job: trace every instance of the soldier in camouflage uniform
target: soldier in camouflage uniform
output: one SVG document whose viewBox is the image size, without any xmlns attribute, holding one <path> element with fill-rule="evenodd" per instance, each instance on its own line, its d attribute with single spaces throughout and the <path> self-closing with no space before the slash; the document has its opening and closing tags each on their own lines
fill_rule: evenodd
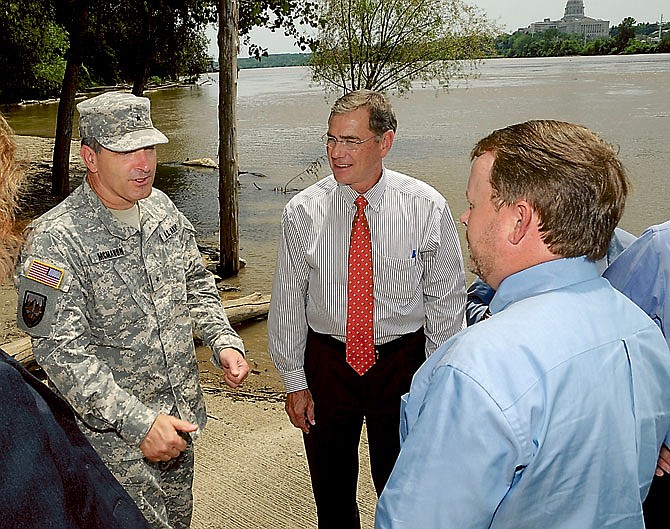
<svg viewBox="0 0 670 529">
<path fill-rule="evenodd" d="M 168 141 L 152 124 L 148 99 L 118 92 L 102 94 L 77 105 L 80 115 L 81 155 L 88 169 L 85 181 L 66 200 L 32 223 L 30 235 L 17 267 L 19 298 L 18 325 L 31 335 L 35 357 L 59 392 L 73 405 L 80 417 L 80 427 L 155 528 L 189 528 L 192 510 L 193 441 L 207 422 L 193 342 L 193 330 L 214 350 L 213 362 L 224 370 L 226 382 L 236 388 L 249 373 L 242 342 L 227 320 L 212 275 L 204 268 L 192 226 L 163 192 L 152 188 L 156 165 L 155 145 Z"/>
</svg>

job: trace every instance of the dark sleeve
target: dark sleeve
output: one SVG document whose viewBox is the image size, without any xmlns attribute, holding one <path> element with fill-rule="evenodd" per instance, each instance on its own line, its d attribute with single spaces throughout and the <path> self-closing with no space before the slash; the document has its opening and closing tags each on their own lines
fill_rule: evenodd
<svg viewBox="0 0 670 529">
<path fill-rule="evenodd" d="M 16 529 L 40 527 L 77 528 L 106 528 L 149 529 L 148 524 L 135 504 L 104 464 L 77 426 L 71 409 L 67 403 L 24 369 L 10 356 L 0 350 L 0 390 L 2 395 L 0 439 L 0 494 L 3 500 L 2 525 Z"/>
<path fill-rule="evenodd" d="M 470 326 L 482 320 L 496 291 L 480 278 L 476 278 L 467 290 L 466 313 L 466 317 L 467 325 Z"/>
</svg>

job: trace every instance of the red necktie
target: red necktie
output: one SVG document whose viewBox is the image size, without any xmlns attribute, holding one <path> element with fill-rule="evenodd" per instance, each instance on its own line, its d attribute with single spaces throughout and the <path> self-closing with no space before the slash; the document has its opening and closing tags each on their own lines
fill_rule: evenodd
<svg viewBox="0 0 670 529">
<path fill-rule="evenodd" d="M 375 362 L 373 322 L 373 276 L 371 240 L 369 226 L 363 209 L 368 203 L 364 196 L 360 195 L 355 202 L 357 209 L 352 225 L 348 264 L 348 286 L 347 309 L 346 338 L 346 360 L 359 375 L 363 375 Z"/>
</svg>

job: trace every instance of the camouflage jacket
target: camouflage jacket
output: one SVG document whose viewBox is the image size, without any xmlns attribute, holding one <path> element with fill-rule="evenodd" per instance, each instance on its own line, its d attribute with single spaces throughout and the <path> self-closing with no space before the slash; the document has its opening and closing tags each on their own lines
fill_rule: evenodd
<svg viewBox="0 0 670 529">
<path fill-rule="evenodd" d="M 85 182 L 66 199 L 30 225 L 32 229 L 16 269 L 16 280 L 19 293 L 18 326 L 31 335 L 35 357 L 57 389 L 75 407 L 86 427 L 94 431 L 116 431 L 134 450 L 139 446 L 159 412 L 169 413 L 176 407 L 182 419 L 204 426 L 207 419 L 199 380 L 192 332 L 196 331 L 215 352 L 230 346 L 244 352 L 242 341 L 229 324 L 212 276 L 204 267 L 195 239 L 195 230 L 164 193 L 154 188 L 149 198 L 139 201 L 141 231 L 116 219 Z"/>
</svg>

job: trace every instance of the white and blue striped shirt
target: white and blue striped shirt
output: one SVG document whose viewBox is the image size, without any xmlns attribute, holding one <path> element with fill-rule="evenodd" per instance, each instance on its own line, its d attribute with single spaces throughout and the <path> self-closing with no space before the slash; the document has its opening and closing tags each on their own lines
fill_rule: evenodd
<svg viewBox="0 0 670 529">
<path fill-rule="evenodd" d="M 423 327 L 426 335 L 426 355 L 430 353 L 463 327 L 465 299 L 465 281 L 461 249 L 454 222 L 444 197 L 427 184 L 397 172 L 384 169 L 381 179 L 364 195 L 368 202 L 365 211 L 371 230 L 374 282 L 374 335 L 377 346 Z M 344 341 L 346 333 L 348 253 L 352 222 L 356 209 L 354 201 L 359 194 L 350 187 L 338 184 L 332 175 L 302 191 L 289 201 L 282 216 L 282 237 L 280 241 L 268 323 L 269 352 L 289 393 L 307 388 L 303 366 L 305 346 L 308 328 Z"/>
</svg>

